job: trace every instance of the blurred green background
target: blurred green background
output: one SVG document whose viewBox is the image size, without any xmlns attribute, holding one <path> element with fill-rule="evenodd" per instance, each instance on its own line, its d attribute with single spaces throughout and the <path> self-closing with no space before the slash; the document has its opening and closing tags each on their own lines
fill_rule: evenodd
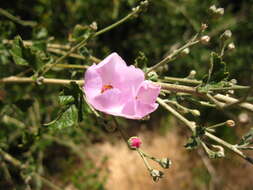
<svg viewBox="0 0 253 190">
<path fill-rule="evenodd" d="M 9 84 L 0 86 L 0 148 L 4 150 L 28 166 L 27 169 L 21 171 L 1 158 L 0 189 L 26 189 L 31 182 L 31 189 L 54 189 L 40 179 L 36 178 L 28 178 L 36 171 L 60 186 L 71 189 L 105 189 L 107 182 L 110 178 L 110 172 L 106 169 L 107 157 L 94 158 L 91 146 L 110 141 L 115 144 L 119 141 L 118 134 L 108 132 L 109 123 L 104 123 L 89 115 L 89 111 L 85 110 L 83 114 L 84 121 L 78 123 L 69 123 L 74 127 L 46 127 L 42 124 L 52 121 L 57 115 L 61 106 L 58 101 L 58 95 L 65 88 L 61 86 L 33 85 L 22 84 L 22 85 Z M 101 59 L 112 52 L 117 52 L 125 59 L 127 63 L 132 64 L 140 52 L 144 52 L 150 66 L 156 63 L 167 54 L 191 38 L 200 27 L 201 23 L 209 23 L 206 33 L 212 37 L 209 45 L 199 45 L 191 49 L 190 54 L 177 60 L 168 66 L 166 74 L 170 76 L 186 77 L 192 69 L 197 70 L 197 78 L 201 78 L 208 70 L 210 50 L 217 50 L 219 46 L 219 37 L 227 28 L 233 32 L 232 40 L 235 44 L 236 50 L 224 56 L 230 70 L 230 78 L 235 78 L 243 85 L 252 85 L 253 55 L 252 49 L 253 45 L 252 33 L 253 29 L 253 1 L 225 0 L 221 1 L 181 0 L 152 0 L 146 11 L 139 16 L 90 41 L 86 46 L 88 53 Z M 15 65 L 10 52 L 11 46 L 2 40 L 11 40 L 19 34 L 24 40 L 46 43 L 50 38 L 52 43 L 66 44 L 76 24 L 88 25 L 95 21 L 100 29 L 112 24 L 130 12 L 132 7 L 136 6 L 140 1 L 134 0 L 34 0 L 10 0 L 1 2 L 1 8 L 24 20 L 37 22 L 36 27 L 24 26 L 12 21 L 0 13 L 0 78 L 15 75 L 29 68 L 25 66 Z M 128 127 L 131 134 L 151 132 L 159 135 L 165 131 L 172 130 L 171 123 L 178 125 L 172 118 L 160 110 L 153 114 L 150 121 L 134 122 L 128 122 L 122 121 L 122 125 Z M 191 189 L 207 189 L 211 180 L 203 165 L 199 166 L 200 160 L 197 155 L 190 154 L 195 160 L 197 169 L 193 170 L 188 177 L 192 179 L 184 188 Z M 62 69 L 50 71 L 47 76 L 52 78 L 81 79 L 83 75 L 84 70 Z M 214 110 L 203 110 L 202 122 L 211 122 L 216 123 L 224 120 L 225 116 Z M 225 129 L 220 132 L 223 137 L 232 141 L 249 128 L 252 123 L 242 124 L 243 129 L 238 129 L 234 132 L 230 129 Z M 241 162 L 236 160 L 230 162 L 226 165 L 227 159 L 218 162 L 216 169 L 222 172 L 222 168 L 237 169 L 231 165 L 237 163 L 239 172 L 243 172 Z M 225 15 L 215 20 L 208 13 L 209 7 L 214 4 L 225 9 Z M 69 57 L 65 62 L 82 65 L 91 64 L 91 60 L 80 60 Z M 184 130 L 179 129 L 175 134 L 176 138 L 186 139 Z M 243 182 L 241 189 L 252 189 L 252 183 Z M 45 51 L 45 56 L 56 58 L 57 55 Z M 174 188 L 164 183 L 159 189 Z M 30 71 L 23 76 L 30 76 L 34 73 Z M 227 186 L 221 183 L 218 190 Z M 235 178 L 231 177 L 231 184 Z M 183 149 L 182 145 L 177 149 Z M 248 181 L 253 180 L 246 177 Z"/>
</svg>

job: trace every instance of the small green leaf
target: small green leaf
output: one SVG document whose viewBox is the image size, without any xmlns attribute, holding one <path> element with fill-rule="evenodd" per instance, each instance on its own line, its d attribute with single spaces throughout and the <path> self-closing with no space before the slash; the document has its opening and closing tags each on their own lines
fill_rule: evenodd
<svg viewBox="0 0 253 190">
<path fill-rule="evenodd" d="M 24 45 L 20 36 L 16 36 L 13 41 L 12 48 L 10 52 L 13 57 L 14 61 L 17 65 L 26 65 L 26 66 L 30 64 L 23 58 L 24 54 L 24 49 L 25 49 Z"/>
<path fill-rule="evenodd" d="M 78 112 L 75 106 L 76 105 L 73 105 L 69 107 L 55 122 L 51 123 L 51 125 L 49 125 L 49 127 L 60 130 L 71 127 L 77 124 L 78 122 Z"/>
<path fill-rule="evenodd" d="M 66 96 L 62 95 L 63 96 L 59 96 L 59 103 L 62 107 L 63 106 L 70 104 L 74 102 L 74 97 L 69 95 L 70 96 Z"/>
<path fill-rule="evenodd" d="M 144 69 L 144 70 L 147 69 L 147 64 L 148 60 L 146 56 L 143 52 L 139 51 L 139 53 L 138 57 L 134 60 L 134 64 L 136 67 Z"/>
<path fill-rule="evenodd" d="M 43 65 L 49 61 L 49 58 L 43 50 L 43 48 L 46 49 L 45 47 L 45 43 L 39 42 L 32 45 L 34 46 L 29 47 L 25 47 L 22 40 L 20 36 L 16 36 L 14 40 L 13 41 L 12 48 L 10 52 L 12 56 L 15 63 L 19 65 L 29 66 L 35 70 L 37 70 L 43 66 L 41 65 Z"/>
<path fill-rule="evenodd" d="M 212 52 L 211 55 L 210 66 L 208 74 L 208 76 L 205 76 L 203 79 L 204 84 L 210 83 L 214 83 L 222 81 L 227 79 L 229 75 L 226 64 L 218 54 L 214 52 Z"/>
</svg>

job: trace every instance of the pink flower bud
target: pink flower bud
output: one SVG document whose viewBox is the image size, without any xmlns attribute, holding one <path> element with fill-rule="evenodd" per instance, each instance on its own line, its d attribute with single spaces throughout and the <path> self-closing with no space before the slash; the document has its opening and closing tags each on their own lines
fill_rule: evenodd
<svg viewBox="0 0 253 190">
<path fill-rule="evenodd" d="M 138 137 L 131 137 L 128 141 L 128 143 L 130 147 L 130 148 L 135 149 L 139 148 L 141 146 L 142 142 L 140 138 Z"/>
</svg>

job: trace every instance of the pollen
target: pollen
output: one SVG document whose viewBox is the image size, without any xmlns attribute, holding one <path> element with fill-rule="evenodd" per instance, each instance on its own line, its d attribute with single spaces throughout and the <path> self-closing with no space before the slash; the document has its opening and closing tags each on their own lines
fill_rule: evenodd
<svg viewBox="0 0 253 190">
<path fill-rule="evenodd" d="M 113 88 L 113 86 L 111 85 L 104 85 L 101 90 L 101 93 L 105 92 L 105 91 Z"/>
</svg>

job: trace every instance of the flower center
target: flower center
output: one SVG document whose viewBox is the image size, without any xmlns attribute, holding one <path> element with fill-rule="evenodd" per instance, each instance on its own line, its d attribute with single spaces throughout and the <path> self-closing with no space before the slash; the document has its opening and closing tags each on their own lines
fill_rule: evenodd
<svg viewBox="0 0 253 190">
<path fill-rule="evenodd" d="M 104 85 L 101 90 L 101 93 L 105 92 L 105 91 L 113 88 L 113 86 L 111 85 Z"/>
</svg>

